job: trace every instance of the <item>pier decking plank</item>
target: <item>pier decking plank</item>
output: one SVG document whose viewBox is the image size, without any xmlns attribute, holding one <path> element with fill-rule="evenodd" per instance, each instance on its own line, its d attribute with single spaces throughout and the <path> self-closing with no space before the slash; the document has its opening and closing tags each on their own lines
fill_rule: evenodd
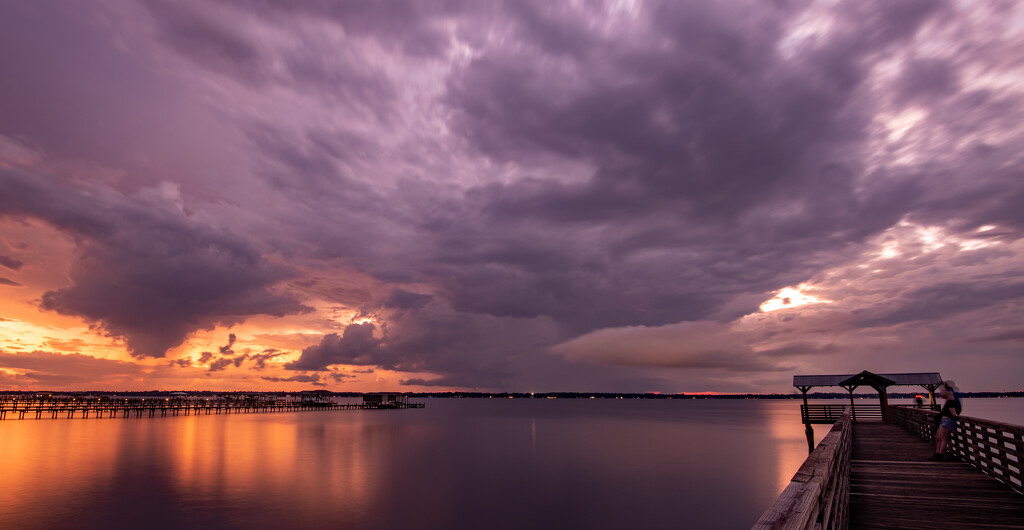
<svg viewBox="0 0 1024 530">
<path fill-rule="evenodd" d="M 926 460 L 933 452 L 933 446 L 894 424 L 865 422 L 854 425 L 851 473 L 850 529 L 883 529 L 1024 528 L 1024 497 L 1012 491 L 1008 487 L 962 462 L 930 462 Z"/>
</svg>

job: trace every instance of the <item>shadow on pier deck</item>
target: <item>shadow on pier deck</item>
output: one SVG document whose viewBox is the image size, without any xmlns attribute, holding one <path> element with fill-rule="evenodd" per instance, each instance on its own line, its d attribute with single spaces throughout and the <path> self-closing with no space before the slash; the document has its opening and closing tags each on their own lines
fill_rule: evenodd
<svg viewBox="0 0 1024 530">
<path fill-rule="evenodd" d="M 898 426 L 879 422 L 853 423 L 852 456 L 850 475 L 849 529 L 913 529 L 1024 528 L 1024 497 L 1003 484 L 963 462 L 930 462 L 926 459 L 933 454 L 934 446 Z"/>
</svg>

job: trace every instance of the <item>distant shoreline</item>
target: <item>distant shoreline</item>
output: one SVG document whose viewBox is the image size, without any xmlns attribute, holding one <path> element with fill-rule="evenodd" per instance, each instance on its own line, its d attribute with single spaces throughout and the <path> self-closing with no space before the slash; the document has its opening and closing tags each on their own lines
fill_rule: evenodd
<svg viewBox="0 0 1024 530">
<path fill-rule="evenodd" d="M 406 395 L 411 398 L 470 399 L 687 399 L 761 399 L 768 400 L 791 399 L 801 400 L 803 396 L 799 393 L 787 394 L 688 394 L 579 392 L 385 392 Z M 181 393 L 200 398 L 224 397 L 230 399 L 244 399 L 248 396 L 285 396 L 298 394 L 302 391 L 284 392 L 237 391 L 228 392 L 208 391 L 155 391 L 0 391 L 0 396 L 22 396 L 43 395 L 75 397 L 126 396 L 164 398 L 181 397 Z M 960 392 L 961 396 L 967 398 L 1024 398 L 1024 391 L 1006 392 L 983 391 L 979 392 Z M 818 392 L 808 394 L 807 399 L 849 399 L 849 394 L 844 392 Z M 913 398 L 918 395 L 927 397 L 927 392 L 895 392 L 886 394 L 890 398 Z M 357 398 L 370 393 L 358 392 L 330 392 L 330 396 Z M 878 393 L 855 394 L 856 398 L 878 399 Z"/>
</svg>

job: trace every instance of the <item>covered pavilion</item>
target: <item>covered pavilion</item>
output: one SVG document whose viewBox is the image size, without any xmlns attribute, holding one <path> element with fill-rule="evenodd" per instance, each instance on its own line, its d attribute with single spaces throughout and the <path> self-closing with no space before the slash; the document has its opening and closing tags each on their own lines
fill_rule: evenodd
<svg viewBox="0 0 1024 530">
<path fill-rule="evenodd" d="M 830 375 L 794 375 L 793 385 L 803 393 L 802 417 L 808 439 L 809 446 L 813 449 L 813 432 L 812 423 L 833 423 L 835 419 L 827 405 L 821 418 L 813 415 L 807 401 L 807 394 L 811 388 L 818 387 L 838 386 L 847 390 L 850 396 L 850 409 L 852 418 L 856 422 L 856 411 L 853 396 L 854 390 L 861 386 L 869 386 L 878 392 L 882 421 L 889 421 L 887 391 L 890 386 L 919 386 L 928 391 L 931 407 L 936 405 L 935 390 L 944 383 L 939 372 L 876 374 L 866 370 L 856 374 Z"/>
</svg>

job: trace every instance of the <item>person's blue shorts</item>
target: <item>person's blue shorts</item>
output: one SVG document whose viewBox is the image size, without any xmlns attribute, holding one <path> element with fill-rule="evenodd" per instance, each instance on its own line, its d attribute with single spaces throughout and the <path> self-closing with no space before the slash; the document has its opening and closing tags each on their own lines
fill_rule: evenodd
<svg viewBox="0 0 1024 530">
<path fill-rule="evenodd" d="M 956 420 L 950 417 L 946 416 L 941 419 L 940 426 L 941 428 L 945 428 L 951 431 L 956 429 L 957 424 Z"/>
</svg>

